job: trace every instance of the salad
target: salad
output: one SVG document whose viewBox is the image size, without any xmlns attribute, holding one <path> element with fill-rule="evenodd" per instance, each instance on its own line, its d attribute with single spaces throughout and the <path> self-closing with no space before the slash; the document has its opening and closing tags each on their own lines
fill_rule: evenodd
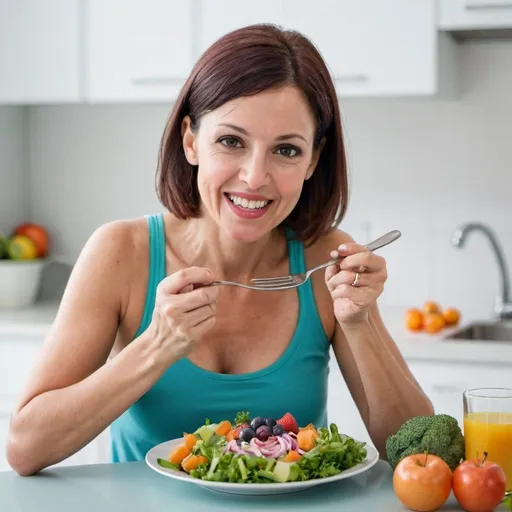
<svg viewBox="0 0 512 512">
<path fill-rule="evenodd" d="M 163 467 L 185 472 L 194 478 L 211 481 L 238 483 L 280 483 L 315 479 L 333 476 L 362 462 L 367 454 L 364 442 L 359 442 L 348 436 L 339 433 L 337 426 L 333 423 L 328 427 L 316 427 L 312 424 L 300 428 L 290 412 L 277 420 L 270 417 L 259 417 L 251 418 L 248 412 L 239 412 L 233 422 L 226 420 L 212 424 L 208 419 L 193 434 L 184 433 L 183 442 L 172 449 L 167 460 L 159 458 L 156 462 Z"/>
</svg>

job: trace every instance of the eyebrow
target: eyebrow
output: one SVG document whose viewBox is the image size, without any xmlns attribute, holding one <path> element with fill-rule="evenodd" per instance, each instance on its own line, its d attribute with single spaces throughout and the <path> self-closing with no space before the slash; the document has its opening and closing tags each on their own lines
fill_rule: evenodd
<svg viewBox="0 0 512 512">
<path fill-rule="evenodd" d="M 307 141 L 304 136 L 301 135 L 297 133 L 289 133 L 291 134 L 286 134 L 278 136 L 275 140 L 281 141 L 288 140 L 294 138 L 299 138 L 303 140 L 303 141 L 307 143 Z M 241 133 L 245 135 L 249 135 L 249 132 L 243 128 L 229 123 L 220 123 L 219 126 L 222 126 L 230 128 Z"/>
</svg>

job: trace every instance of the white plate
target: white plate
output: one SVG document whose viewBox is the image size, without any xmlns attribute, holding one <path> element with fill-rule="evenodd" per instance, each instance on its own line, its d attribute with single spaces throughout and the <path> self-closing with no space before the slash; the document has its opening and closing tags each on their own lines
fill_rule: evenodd
<svg viewBox="0 0 512 512">
<path fill-rule="evenodd" d="M 300 491 L 316 486 L 341 480 L 357 475 L 369 469 L 377 463 L 379 459 L 379 455 L 376 449 L 366 444 L 367 456 L 361 463 L 334 476 L 304 481 L 280 483 L 240 483 L 212 482 L 191 477 L 187 473 L 161 467 L 157 462 L 158 457 L 166 460 L 172 448 L 183 442 L 183 438 L 178 438 L 160 444 L 152 448 L 146 455 L 145 461 L 151 469 L 167 477 L 198 485 L 208 489 L 220 492 L 235 494 L 254 495 L 261 495 L 282 494 Z"/>
</svg>

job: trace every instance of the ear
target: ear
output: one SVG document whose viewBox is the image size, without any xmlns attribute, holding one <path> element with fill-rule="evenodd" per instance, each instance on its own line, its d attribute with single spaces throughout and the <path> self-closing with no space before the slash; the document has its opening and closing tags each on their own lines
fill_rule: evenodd
<svg viewBox="0 0 512 512">
<path fill-rule="evenodd" d="M 326 140 L 324 136 L 320 142 L 318 148 L 313 151 L 313 153 L 311 161 L 306 174 L 306 180 L 309 180 L 312 176 L 316 168 L 322 151 L 325 145 Z"/>
<path fill-rule="evenodd" d="M 191 120 L 188 115 L 183 118 L 181 128 L 183 149 L 187 160 L 191 165 L 197 166 L 198 162 L 196 142 L 196 134 L 192 131 L 191 124 Z"/>
</svg>

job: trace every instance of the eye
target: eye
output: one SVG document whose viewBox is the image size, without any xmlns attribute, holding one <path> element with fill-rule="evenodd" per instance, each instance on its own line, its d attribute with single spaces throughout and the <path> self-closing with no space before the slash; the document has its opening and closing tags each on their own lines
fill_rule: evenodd
<svg viewBox="0 0 512 512">
<path fill-rule="evenodd" d="M 231 148 L 238 148 L 242 147 L 241 141 L 238 138 L 230 136 L 224 136 L 226 137 L 222 137 L 217 141 L 224 145 Z"/>
<path fill-rule="evenodd" d="M 280 146 L 277 150 L 278 154 L 285 157 L 290 158 L 296 157 L 301 155 L 302 151 L 297 147 L 289 145 L 285 145 L 287 146 Z"/>
</svg>

